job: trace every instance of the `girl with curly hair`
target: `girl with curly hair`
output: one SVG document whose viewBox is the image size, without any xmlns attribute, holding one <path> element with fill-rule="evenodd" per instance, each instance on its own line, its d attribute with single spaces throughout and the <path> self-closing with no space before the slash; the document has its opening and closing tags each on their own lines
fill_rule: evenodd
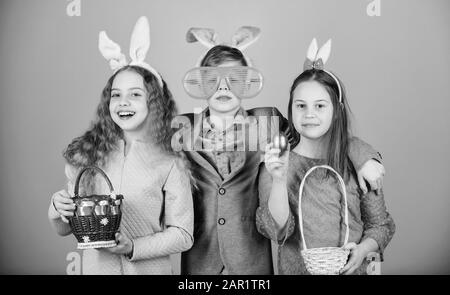
<svg viewBox="0 0 450 295">
<path fill-rule="evenodd" d="M 91 128 L 81 136 L 73 139 L 64 152 L 64 157 L 67 163 L 65 170 L 68 181 L 68 189 L 57 192 L 52 197 L 48 212 L 48 217 L 53 227 L 59 235 L 66 236 L 72 232 L 67 218 L 74 215 L 75 206 L 71 198 L 77 173 L 82 167 L 94 165 L 105 171 L 118 194 L 124 195 L 120 231 L 116 236 L 117 247 L 83 250 L 83 274 L 172 274 L 170 255 L 188 250 L 193 245 L 193 211 L 190 178 L 181 158 L 171 148 L 170 142 L 172 134 L 171 121 L 176 113 L 175 103 L 169 90 L 159 74 L 150 67 L 142 66 L 134 64 L 121 66 L 111 77 L 103 90 L 96 117 Z M 104 179 L 93 173 L 84 175 L 80 186 L 81 194 L 92 194 L 108 190 Z"/>
</svg>

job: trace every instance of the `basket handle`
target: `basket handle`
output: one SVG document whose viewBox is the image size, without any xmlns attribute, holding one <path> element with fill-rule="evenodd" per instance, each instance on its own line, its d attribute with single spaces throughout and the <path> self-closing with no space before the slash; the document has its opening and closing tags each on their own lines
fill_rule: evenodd
<svg viewBox="0 0 450 295">
<path fill-rule="evenodd" d="M 298 206 L 299 214 L 299 220 L 301 236 L 303 245 L 305 250 L 307 250 L 307 248 L 304 236 L 301 203 L 303 192 L 304 185 L 306 181 L 307 176 L 311 173 L 318 168 L 324 168 L 330 170 L 335 173 L 341 185 L 344 197 L 345 209 L 345 214 L 344 221 L 346 225 L 346 231 L 344 245 L 348 243 L 349 232 L 348 217 L 348 213 L 347 196 L 346 191 L 345 184 L 341 176 L 331 167 L 327 165 L 319 165 L 311 168 L 307 171 L 301 182 L 299 192 L 299 202 Z"/>
<path fill-rule="evenodd" d="M 86 166 L 88 167 L 84 167 L 79 173 L 76 179 L 74 191 L 74 195 L 75 197 L 79 197 L 79 185 L 82 175 L 88 170 L 95 170 L 101 174 L 104 178 L 106 181 L 108 185 L 110 190 L 110 194 L 111 198 L 115 199 L 116 197 L 113 186 L 110 180 L 106 174 L 103 170 L 95 166 Z"/>
</svg>

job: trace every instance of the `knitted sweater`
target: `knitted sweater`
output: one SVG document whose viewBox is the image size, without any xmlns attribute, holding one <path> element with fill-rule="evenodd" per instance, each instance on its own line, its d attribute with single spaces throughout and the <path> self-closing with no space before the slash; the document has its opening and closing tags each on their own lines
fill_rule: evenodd
<svg viewBox="0 0 450 295">
<path fill-rule="evenodd" d="M 142 141 L 132 141 L 128 155 L 124 155 L 124 140 L 118 142 L 119 149 L 111 153 L 105 167 L 101 167 L 109 177 L 117 194 L 123 194 L 122 217 L 120 231 L 133 241 L 134 247 L 133 255 L 130 260 L 123 255 L 112 254 L 103 250 L 91 249 L 83 250 L 82 270 L 84 274 L 173 274 L 169 255 L 187 250 L 193 245 L 193 208 L 189 177 L 181 161 L 172 156 L 168 156 L 158 151 L 156 147 Z M 74 167 L 66 165 L 66 173 L 68 180 L 68 190 L 72 195 L 77 172 Z M 95 193 L 105 193 L 109 191 L 106 181 L 99 176 L 95 176 Z"/>
</svg>

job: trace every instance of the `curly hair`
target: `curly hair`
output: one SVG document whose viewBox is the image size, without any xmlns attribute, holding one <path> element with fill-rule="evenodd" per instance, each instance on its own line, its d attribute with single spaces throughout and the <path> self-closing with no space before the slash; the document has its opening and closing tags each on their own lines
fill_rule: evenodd
<svg viewBox="0 0 450 295">
<path fill-rule="evenodd" d="M 101 166 L 105 165 L 107 158 L 111 151 L 118 148 L 118 140 L 123 138 L 123 131 L 113 120 L 110 113 L 109 106 L 111 98 L 111 90 L 114 79 L 120 73 L 126 71 L 132 71 L 142 76 L 144 81 L 144 85 L 148 93 L 147 104 L 151 121 L 149 131 L 156 144 L 165 152 L 169 154 L 175 154 L 172 149 L 171 144 L 171 139 L 174 131 L 171 127 L 171 122 L 177 112 L 175 102 L 164 80 L 162 89 L 156 77 L 151 72 L 144 68 L 137 66 L 131 66 L 129 65 L 122 68 L 109 78 L 101 94 L 101 99 L 96 112 L 96 116 L 92 123 L 90 128 L 81 136 L 74 139 L 63 152 L 63 156 L 68 163 L 74 167 L 79 168 L 90 165 Z"/>
</svg>

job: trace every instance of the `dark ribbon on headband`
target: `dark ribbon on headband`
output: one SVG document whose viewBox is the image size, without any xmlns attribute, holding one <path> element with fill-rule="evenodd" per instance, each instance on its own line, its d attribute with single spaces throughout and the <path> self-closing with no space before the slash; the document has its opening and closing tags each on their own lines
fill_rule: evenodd
<svg viewBox="0 0 450 295">
<path fill-rule="evenodd" d="M 303 68 L 304 71 L 307 70 L 315 69 L 319 70 L 323 70 L 324 68 L 324 64 L 321 58 L 315 61 L 311 61 L 311 60 L 307 58 L 304 63 Z"/>
</svg>

